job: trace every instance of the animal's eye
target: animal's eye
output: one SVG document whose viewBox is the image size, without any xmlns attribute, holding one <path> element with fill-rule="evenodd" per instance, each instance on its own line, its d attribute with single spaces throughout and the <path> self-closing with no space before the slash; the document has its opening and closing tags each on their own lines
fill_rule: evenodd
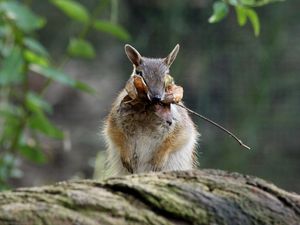
<svg viewBox="0 0 300 225">
<path fill-rule="evenodd" d="M 137 75 L 142 76 L 143 76 L 143 75 L 142 71 L 137 70 L 135 71 Z"/>
</svg>

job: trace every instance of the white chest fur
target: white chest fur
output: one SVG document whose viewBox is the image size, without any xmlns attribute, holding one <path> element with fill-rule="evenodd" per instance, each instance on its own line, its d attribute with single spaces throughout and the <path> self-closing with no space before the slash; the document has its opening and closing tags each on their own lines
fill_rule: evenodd
<svg viewBox="0 0 300 225">
<path fill-rule="evenodd" d="M 150 171 L 152 170 L 152 166 L 150 163 L 155 152 L 163 142 L 165 138 L 166 134 L 166 129 L 161 127 L 157 127 L 157 131 L 156 129 L 155 132 L 144 127 L 140 127 L 140 129 L 135 130 L 137 131 L 136 135 L 132 136 L 131 141 L 133 147 L 132 151 L 132 155 L 134 170 L 138 173 Z"/>
</svg>

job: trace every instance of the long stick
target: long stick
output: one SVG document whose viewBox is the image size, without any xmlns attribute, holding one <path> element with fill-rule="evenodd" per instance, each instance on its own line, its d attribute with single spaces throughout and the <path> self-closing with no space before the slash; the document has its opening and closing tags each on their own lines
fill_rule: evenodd
<svg viewBox="0 0 300 225">
<path fill-rule="evenodd" d="M 199 114 L 183 105 L 182 105 L 178 103 L 173 103 L 176 104 L 178 106 L 179 106 L 185 109 L 189 112 L 197 116 L 210 123 L 214 125 L 228 134 L 233 138 L 243 147 L 250 150 L 251 148 L 243 143 L 238 137 L 228 130 L 223 127 L 217 123 L 211 120 L 204 116 Z"/>
</svg>

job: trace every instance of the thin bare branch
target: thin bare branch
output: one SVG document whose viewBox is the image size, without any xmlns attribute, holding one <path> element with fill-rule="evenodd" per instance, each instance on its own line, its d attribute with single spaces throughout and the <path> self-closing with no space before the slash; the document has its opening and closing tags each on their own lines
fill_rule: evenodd
<svg viewBox="0 0 300 225">
<path fill-rule="evenodd" d="M 215 122 L 200 114 L 199 114 L 183 105 L 178 103 L 173 103 L 176 105 L 185 109 L 189 112 L 193 114 L 210 123 L 222 130 L 228 134 L 233 138 L 243 147 L 250 150 L 251 148 L 243 143 L 238 137 L 228 130 L 226 129 L 222 126 Z"/>
</svg>

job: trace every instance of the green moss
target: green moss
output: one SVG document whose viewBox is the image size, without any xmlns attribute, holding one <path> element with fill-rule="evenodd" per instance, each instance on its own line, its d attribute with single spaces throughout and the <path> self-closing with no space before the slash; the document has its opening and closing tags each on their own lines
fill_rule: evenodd
<svg viewBox="0 0 300 225">
<path fill-rule="evenodd" d="M 56 185 L 38 188 L 22 189 L 12 192 L 0 193 L 0 224 L 7 225 L 69 225 L 78 224 L 82 225 L 115 224 L 169 224 L 175 223 L 200 224 L 291 224 L 300 219 L 297 211 L 299 196 L 287 193 L 268 184 L 253 178 L 217 171 L 181 171 L 177 172 L 155 174 L 137 175 L 111 179 L 102 182 L 90 181 L 76 181 L 60 183 Z"/>
<path fill-rule="evenodd" d="M 192 222 L 207 223 L 207 213 L 202 209 L 193 205 L 193 203 L 185 200 L 175 194 L 174 188 L 167 187 L 169 188 L 162 190 L 155 194 L 143 191 L 140 191 L 141 196 L 150 204 L 150 207 L 159 212 L 162 212 L 158 214 L 164 214 L 168 217 L 175 218 Z"/>
</svg>

